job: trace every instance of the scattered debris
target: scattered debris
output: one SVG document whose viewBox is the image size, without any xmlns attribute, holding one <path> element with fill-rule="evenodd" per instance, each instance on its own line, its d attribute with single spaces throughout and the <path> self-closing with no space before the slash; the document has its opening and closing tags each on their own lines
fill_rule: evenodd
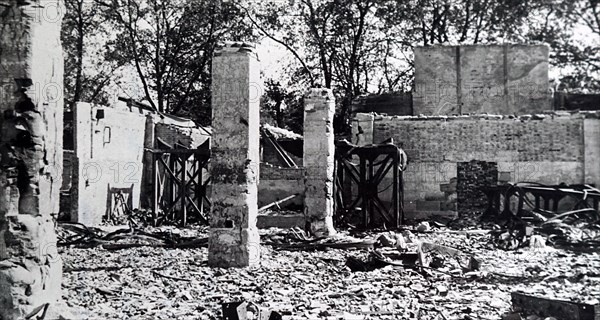
<svg viewBox="0 0 600 320">
<path fill-rule="evenodd" d="M 416 230 L 419 232 L 427 232 L 431 230 L 431 227 L 429 223 L 425 221 L 423 222 L 421 222 L 417 225 Z"/>
<path fill-rule="evenodd" d="M 110 250 L 119 250 L 140 247 L 190 248 L 206 247 L 208 243 L 208 237 L 183 237 L 175 233 L 161 231 L 155 232 L 151 232 L 129 227 L 119 228 L 111 232 L 106 232 L 99 228 L 93 228 L 77 223 L 59 223 L 57 228 L 58 244 L 60 246 L 92 247 L 100 245 L 105 249 Z"/>
<path fill-rule="evenodd" d="M 306 233 L 298 228 L 294 229 L 291 229 L 289 233 L 275 235 L 270 237 L 270 241 L 265 241 L 264 243 L 272 246 L 277 250 L 302 251 L 322 251 L 330 249 L 344 249 L 348 250 L 353 249 L 373 249 L 377 241 L 369 239 L 359 239 L 349 236 L 337 235 L 333 237 L 325 238 L 316 238 L 312 239 L 308 237 Z"/>
<path fill-rule="evenodd" d="M 591 304 L 592 299 L 599 296 L 600 264 L 598 253 L 590 252 L 577 253 L 551 248 L 542 251 L 522 248 L 511 251 L 498 250 L 489 241 L 494 235 L 480 232 L 471 233 L 435 232 L 414 234 L 410 231 L 396 232 L 367 232 L 351 236 L 344 232 L 332 239 L 313 239 L 300 228 L 286 230 L 278 229 L 261 230 L 261 261 L 258 267 L 239 269 L 210 268 L 207 264 L 207 249 L 203 247 L 185 249 L 165 246 L 145 246 L 116 250 L 107 250 L 97 244 L 64 246 L 59 248 L 64 260 L 64 284 L 66 299 L 71 305 L 86 307 L 80 319 L 114 318 L 172 318 L 217 319 L 222 316 L 222 303 L 237 301 L 252 301 L 269 310 L 277 311 L 285 320 L 315 319 L 443 319 L 442 314 L 448 319 L 500 319 L 503 314 L 512 315 L 513 319 L 527 319 L 511 309 L 511 292 L 520 291 L 533 295 Z M 183 229 L 162 227 L 142 229 L 145 233 L 168 239 L 204 239 L 207 228 Z M 90 229 L 100 238 L 121 228 Z M 429 265 L 421 265 L 418 248 L 429 257 Z M 134 242 L 139 240 L 123 235 L 119 242 Z M 335 242 L 339 248 L 328 247 Z"/>
<path fill-rule="evenodd" d="M 597 250 L 600 246 L 600 213 L 597 208 L 600 200 L 600 191 L 588 185 L 580 186 L 546 186 L 538 184 L 530 184 L 518 183 L 487 188 L 485 191 L 490 202 L 486 216 L 500 222 L 501 226 L 492 231 L 493 236 L 492 240 L 497 248 L 508 250 L 514 250 L 526 247 L 541 249 L 547 244 L 577 250 Z M 560 200 L 569 197 L 575 200 L 574 210 L 558 213 L 558 205 Z M 516 195 L 519 201 L 517 212 L 513 213 L 509 208 L 510 199 L 511 195 Z M 504 198 L 505 207 L 501 213 L 498 207 L 498 198 L 502 194 Z M 548 199 L 553 199 L 553 208 L 549 210 Z M 589 207 L 588 199 L 592 201 L 593 208 Z M 535 197 L 534 202 L 529 197 Z"/>
<path fill-rule="evenodd" d="M 281 320 L 282 316 L 278 312 L 259 307 L 256 303 L 242 302 L 228 302 L 222 304 L 222 320 L 249 320 L 253 319 L 260 320 Z"/>
</svg>

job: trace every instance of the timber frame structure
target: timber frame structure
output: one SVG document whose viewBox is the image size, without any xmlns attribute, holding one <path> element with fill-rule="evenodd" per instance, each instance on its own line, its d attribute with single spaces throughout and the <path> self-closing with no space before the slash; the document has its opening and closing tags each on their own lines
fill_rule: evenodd
<svg viewBox="0 0 600 320">
<path fill-rule="evenodd" d="M 207 172 L 207 167 L 210 157 L 210 151 L 203 149 L 146 149 L 153 154 L 153 192 L 152 210 L 155 217 L 160 217 L 179 222 L 183 226 L 187 225 L 189 220 L 198 221 L 207 225 L 208 221 L 207 211 L 211 204 L 207 191 L 211 180 Z"/>
<path fill-rule="evenodd" d="M 488 202 L 488 207 L 484 214 L 486 217 L 497 218 L 523 217 L 527 211 L 538 213 L 549 213 L 553 214 L 559 211 L 559 205 L 561 200 L 569 198 L 575 200 L 575 204 L 571 210 L 578 210 L 590 208 L 598 211 L 600 204 L 600 190 L 590 185 L 557 185 L 549 186 L 537 183 L 519 183 L 517 184 L 507 184 L 482 188 L 482 192 L 487 196 Z M 516 206 L 513 211 L 510 204 L 516 201 Z"/>
<path fill-rule="evenodd" d="M 335 223 L 339 225 L 348 224 L 355 224 L 361 228 L 382 227 L 396 229 L 405 222 L 403 204 L 403 171 L 406 166 L 406 154 L 392 142 L 383 144 L 358 147 L 344 142 L 337 142 L 335 157 L 335 182 L 334 187 L 335 209 Z M 391 202 L 388 206 L 381 199 L 379 195 L 384 192 L 388 192 L 391 187 Z M 392 176 L 391 183 L 384 185 L 389 179 L 385 178 L 391 170 Z M 353 162 L 358 160 L 358 164 Z"/>
</svg>

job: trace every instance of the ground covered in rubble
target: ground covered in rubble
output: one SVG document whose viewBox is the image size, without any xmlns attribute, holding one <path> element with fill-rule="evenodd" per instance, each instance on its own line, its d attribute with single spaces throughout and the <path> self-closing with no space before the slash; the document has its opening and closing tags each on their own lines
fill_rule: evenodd
<svg viewBox="0 0 600 320">
<path fill-rule="evenodd" d="M 109 251 L 101 246 L 82 248 L 69 246 L 61 248 L 64 265 L 63 295 L 68 304 L 78 310 L 82 319 L 221 319 L 221 303 L 235 301 L 250 301 L 283 314 L 285 319 L 500 319 L 511 311 L 511 292 L 518 290 L 572 300 L 589 302 L 600 296 L 600 257 L 598 253 L 578 253 L 552 248 L 520 249 L 513 251 L 498 250 L 491 242 L 489 234 L 451 232 L 439 230 L 427 233 L 415 233 L 416 239 L 453 247 L 474 256 L 480 264 L 479 270 L 469 270 L 457 259 L 437 260 L 435 268 L 425 269 L 389 266 L 369 271 L 351 271 L 346 264 L 349 256 L 365 262 L 369 254 L 368 249 L 299 248 L 282 250 L 278 244 L 285 243 L 287 230 L 262 230 L 261 241 L 275 245 L 262 245 L 260 266 L 242 269 L 228 269 L 212 268 L 207 265 L 207 247 L 180 249 L 147 246 Z M 170 230 L 200 237 L 206 236 L 205 229 Z M 362 239 L 376 240 L 381 234 L 362 234 Z"/>
</svg>

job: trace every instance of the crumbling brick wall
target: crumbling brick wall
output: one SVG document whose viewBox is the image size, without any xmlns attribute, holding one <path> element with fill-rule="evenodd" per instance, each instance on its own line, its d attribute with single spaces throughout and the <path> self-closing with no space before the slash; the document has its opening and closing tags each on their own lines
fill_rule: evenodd
<svg viewBox="0 0 600 320">
<path fill-rule="evenodd" d="M 504 181 L 535 181 L 547 184 L 599 183 L 600 169 L 597 163 L 597 157 L 600 151 L 597 135 L 600 130 L 600 122 L 599 115 L 595 113 L 556 113 L 520 117 L 483 115 L 479 116 L 444 117 L 392 117 L 376 116 L 373 122 L 373 143 L 379 143 L 389 138 L 394 138 L 395 143 L 405 150 L 410 162 L 407 170 L 404 174 L 405 188 L 405 207 L 409 218 L 424 217 L 448 211 L 457 193 L 451 182 L 457 177 L 457 163 L 475 160 L 498 163 L 498 179 Z"/>
<path fill-rule="evenodd" d="M 487 198 L 481 188 L 497 185 L 498 181 L 498 166 L 496 162 L 491 162 L 472 160 L 468 162 L 457 162 L 457 196 L 458 210 L 459 214 L 483 213 L 487 207 Z"/>
<path fill-rule="evenodd" d="M 61 0 L 16 1 L 0 0 L 0 254 L 0 319 L 22 319 L 36 308 L 47 306 L 46 319 L 57 319 L 64 308 L 61 304 L 62 263 L 56 248 L 56 239 L 52 215 L 58 213 L 62 160 L 63 88 L 63 59 L 60 40 L 61 14 L 65 10 Z"/>
<path fill-rule="evenodd" d="M 260 180 L 258 186 L 258 206 L 259 208 L 263 206 L 282 199 L 294 194 L 299 194 L 301 195 L 285 203 L 301 206 L 304 200 L 304 168 L 283 168 L 267 164 L 261 163 L 260 170 Z"/>
</svg>

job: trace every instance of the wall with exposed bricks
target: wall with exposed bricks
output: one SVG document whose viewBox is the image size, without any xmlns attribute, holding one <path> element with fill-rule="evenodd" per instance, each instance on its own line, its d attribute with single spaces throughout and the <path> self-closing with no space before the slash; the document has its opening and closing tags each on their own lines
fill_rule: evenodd
<svg viewBox="0 0 600 320">
<path fill-rule="evenodd" d="M 456 210 L 456 190 L 457 164 L 474 160 L 496 163 L 498 172 L 497 182 L 507 182 L 532 181 L 546 184 L 573 183 L 593 183 L 600 186 L 600 164 L 594 156 L 600 154 L 600 145 L 596 134 L 600 131 L 600 113 L 592 112 L 569 113 L 565 112 L 554 112 L 545 114 L 521 116 L 495 116 L 491 115 L 473 116 L 401 117 L 391 117 L 375 115 L 373 123 L 373 143 L 379 143 L 389 138 L 393 138 L 395 143 L 406 151 L 410 161 L 408 168 L 404 173 L 405 189 L 405 208 L 408 213 L 407 218 L 417 218 Z"/>
<path fill-rule="evenodd" d="M 374 142 L 380 142 L 390 137 L 402 143 L 410 159 L 421 162 L 460 161 L 467 161 L 471 159 L 486 159 L 498 161 L 522 161 L 581 162 L 583 158 L 583 117 L 550 117 L 540 120 L 506 119 L 480 119 L 473 117 L 466 117 L 451 119 L 435 119 L 421 120 L 414 118 L 405 120 L 390 118 L 376 118 L 374 122 Z"/>
<path fill-rule="evenodd" d="M 261 207 L 295 194 L 301 195 L 281 205 L 284 207 L 291 205 L 302 206 L 304 199 L 304 168 L 284 168 L 264 163 L 261 163 L 260 170 L 260 180 L 258 186 L 258 207 Z"/>
<path fill-rule="evenodd" d="M 460 214 L 469 214 L 472 212 L 478 213 L 485 212 L 488 202 L 487 197 L 481 189 L 498 184 L 498 170 L 497 163 L 484 161 L 471 160 L 467 162 L 461 162 L 457 163 L 457 185 L 456 189 L 457 195 L 457 209 Z"/>
</svg>

